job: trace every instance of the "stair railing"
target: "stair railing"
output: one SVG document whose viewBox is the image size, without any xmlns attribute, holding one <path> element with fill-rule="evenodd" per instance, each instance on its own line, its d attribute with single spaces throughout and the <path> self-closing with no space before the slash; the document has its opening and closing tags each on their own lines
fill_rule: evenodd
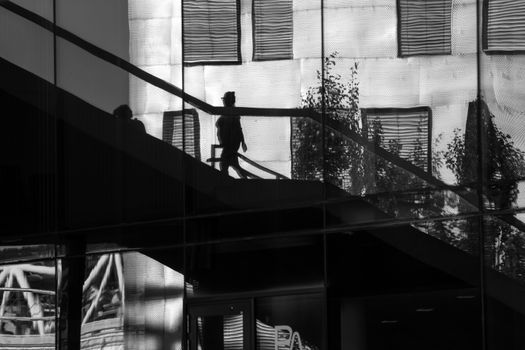
<svg viewBox="0 0 525 350">
<path fill-rule="evenodd" d="M 276 180 L 290 179 L 289 178 L 281 174 L 263 166 L 245 156 L 245 155 L 238 153 L 237 152 L 237 156 L 247 163 L 256 168 L 275 177 Z M 220 162 L 221 158 L 217 156 L 217 149 L 223 148 L 223 145 L 213 144 L 211 146 L 211 157 L 205 161 L 210 162 L 212 167 L 216 169 L 216 163 Z M 251 177 L 256 178 L 260 178 L 260 177 L 244 169 Z"/>
</svg>

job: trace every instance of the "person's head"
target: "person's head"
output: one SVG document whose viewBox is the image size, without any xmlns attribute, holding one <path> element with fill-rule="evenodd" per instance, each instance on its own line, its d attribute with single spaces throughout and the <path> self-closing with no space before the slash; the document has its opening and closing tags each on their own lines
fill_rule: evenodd
<svg viewBox="0 0 525 350">
<path fill-rule="evenodd" d="M 114 110 L 113 113 L 114 116 L 119 119 L 126 120 L 131 120 L 133 115 L 131 110 L 129 106 L 125 104 L 123 105 L 121 105 Z"/>
<path fill-rule="evenodd" d="M 230 107 L 234 106 L 235 102 L 235 92 L 233 91 L 227 91 L 222 98 L 224 106 L 226 107 Z"/>
</svg>

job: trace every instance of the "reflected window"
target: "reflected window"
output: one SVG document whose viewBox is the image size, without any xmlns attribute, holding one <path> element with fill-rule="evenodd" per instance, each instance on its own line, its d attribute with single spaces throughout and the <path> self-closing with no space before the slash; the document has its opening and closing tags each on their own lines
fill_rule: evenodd
<svg viewBox="0 0 525 350">
<path fill-rule="evenodd" d="M 56 285 L 56 268 L 54 260 L 14 265 L 0 265 L 0 348 L 31 348 L 35 347 L 49 349 L 55 348 L 55 339 L 57 310 L 55 301 Z"/>
<path fill-rule="evenodd" d="M 183 109 L 185 110 L 163 112 L 163 127 L 162 129 L 163 141 L 181 150 L 197 159 L 201 160 L 200 147 L 200 123 L 198 113 L 196 109 Z"/>
<path fill-rule="evenodd" d="M 451 12 L 452 5 L 451 0 L 399 0 L 398 3 L 399 56 L 426 55 L 451 54 Z"/>
<path fill-rule="evenodd" d="M 261 298 L 256 300 L 256 338 L 257 350 L 317 350 L 321 349 L 322 339 L 322 298 L 317 295 L 304 295 L 302 296 L 285 296 Z"/>
<path fill-rule="evenodd" d="M 178 268 L 176 252 L 170 251 L 171 260 L 166 259 L 167 253 L 159 251 L 148 252 L 150 256 L 136 252 L 90 255 L 86 257 L 86 278 L 83 284 L 81 339 L 81 349 L 100 349 L 104 348 L 119 349 L 180 349 L 182 342 L 182 313 L 183 275 L 171 268 L 173 264 Z"/>
<path fill-rule="evenodd" d="M 293 59 L 293 2 L 290 0 L 253 0 L 253 20 L 254 60 L 266 60 L 289 59 Z"/>
<path fill-rule="evenodd" d="M 110 345 L 115 346 L 121 346 L 123 343 L 123 318 L 122 318 L 124 290 L 124 280 L 122 258 L 120 254 L 105 254 L 100 256 L 88 256 L 87 261 L 87 277 L 84 283 L 83 288 L 82 327 L 81 328 L 81 348 L 86 349 L 96 346 Z M 100 333 L 104 333 L 105 337 L 99 337 Z"/>
<path fill-rule="evenodd" d="M 491 51 L 525 51 L 525 1 L 521 0 L 515 0 L 511 1 L 505 0 L 491 0 L 485 1 L 486 11 L 486 18 L 484 19 L 485 27 L 484 49 Z"/>
<path fill-rule="evenodd" d="M 189 328 L 190 332 L 189 336 L 190 350 L 240 350 L 249 348 L 251 343 L 250 336 L 250 303 L 247 301 L 235 301 L 237 302 L 217 303 L 198 305 L 189 305 Z"/>
<path fill-rule="evenodd" d="M 238 63 L 241 61 L 240 54 L 240 22 L 239 11 L 240 5 L 238 0 L 216 0 L 210 1 L 188 0 L 183 0 L 184 46 L 184 64 L 191 64 L 222 63 Z"/>
<path fill-rule="evenodd" d="M 414 108 L 371 108 L 362 110 L 363 125 L 369 140 L 377 143 L 384 148 L 404 159 L 410 161 L 415 165 L 427 170 L 431 169 L 431 109 L 428 107 L 418 107 Z"/>
</svg>

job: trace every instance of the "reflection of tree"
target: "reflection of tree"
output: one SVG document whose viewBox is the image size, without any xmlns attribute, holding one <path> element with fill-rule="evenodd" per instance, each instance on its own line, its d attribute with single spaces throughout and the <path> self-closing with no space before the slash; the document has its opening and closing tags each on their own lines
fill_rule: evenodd
<svg viewBox="0 0 525 350">
<path fill-rule="evenodd" d="M 511 137 L 498 129 L 494 122 L 494 118 L 484 101 L 472 101 L 469 106 L 466 131 L 463 135 L 459 130 L 454 130 L 454 136 L 444 155 L 447 167 L 452 170 L 459 184 L 471 188 L 481 180 L 483 184 L 484 203 L 490 209 L 511 209 L 518 196 L 518 182 L 525 176 L 525 154 L 515 147 Z M 497 269 L 516 278 L 521 279 L 525 278 L 525 240 L 522 233 L 513 227 L 498 220 L 487 219 L 485 223 L 485 253 L 489 264 Z M 477 219 L 467 221 L 462 228 L 466 233 L 465 239 L 460 244 L 468 250 L 476 251 L 479 231 Z M 478 137 L 478 120 L 481 120 L 482 141 Z M 479 146 L 483 147 L 482 152 L 483 158 L 479 159 Z M 482 180 L 478 175 L 481 169 Z M 481 160 L 481 168 L 478 166 Z"/>
<path fill-rule="evenodd" d="M 360 193 L 362 189 L 363 169 L 363 151 L 355 145 L 350 144 L 330 130 L 325 132 L 324 165 L 322 144 L 323 138 L 321 125 L 306 118 L 296 118 L 294 122 L 293 160 L 292 173 L 294 178 L 313 180 L 323 178 L 323 169 L 327 181 L 340 187 L 345 187 L 353 193 Z M 340 122 L 343 126 L 355 131 L 360 130 L 359 89 L 359 84 L 357 80 L 357 62 L 350 69 L 350 78 L 348 83 L 343 83 L 341 75 L 334 73 L 333 70 L 336 64 L 335 59 L 338 53 L 334 53 L 325 58 L 324 65 L 324 78 L 321 71 L 317 71 L 318 86 L 309 88 L 302 100 L 302 108 L 314 110 L 321 113 L 324 107 L 327 118 Z M 349 180 L 349 184 L 343 185 L 343 179 Z"/>
<path fill-rule="evenodd" d="M 509 209 L 516 200 L 518 192 L 517 186 L 519 180 L 525 176 L 525 160 L 524 153 L 515 147 L 510 135 L 505 134 L 498 129 L 494 122 L 494 118 L 484 101 L 475 101 L 470 103 L 467 121 L 467 130 L 463 136 L 456 128 L 454 132 L 454 137 L 445 154 L 446 165 L 453 171 L 460 185 L 470 186 L 478 182 L 478 139 L 477 135 L 478 105 L 481 107 L 480 114 L 482 125 L 483 138 L 480 143 L 483 147 L 482 174 L 485 187 L 483 191 L 486 197 L 490 209 Z"/>
<path fill-rule="evenodd" d="M 343 189 L 353 195 L 365 195 L 375 193 L 382 193 L 374 198 L 367 198 L 379 207 L 392 215 L 424 216 L 428 211 L 434 211 L 437 203 L 439 212 L 442 206 L 443 196 L 437 199 L 430 192 L 424 193 L 409 190 L 420 189 L 427 186 L 425 182 L 410 172 L 381 157 L 377 157 L 362 146 L 327 128 L 325 132 L 324 160 L 322 144 L 323 140 L 321 124 L 306 118 L 295 118 L 292 124 L 292 177 L 298 179 L 317 180 L 323 178 L 323 170 L 326 181 Z M 365 128 L 362 123 L 359 105 L 359 83 L 357 79 L 358 66 L 355 62 L 349 69 L 349 74 L 345 83 L 340 74 L 334 73 L 336 63 L 337 51 L 324 59 L 324 77 L 321 71 L 317 72 L 318 85 L 308 89 L 302 100 L 302 108 L 314 110 L 320 112 L 324 109 L 328 120 L 336 121 L 341 126 L 367 137 L 375 144 L 387 150 L 394 156 L 399 157 L 404 145 L 397 139 L 385 140 L 383 126 L 378 118 Z M 417 138 L 414 142 L 410 154 L 404 159 L 416 164 L 426 164 L 423 140 Z M 419 123 L 418 136 L 423 128 Z M 432 157 L 441 155 L 435 153 Z M 433 163 L 439 165 L 439 160 Z"/>
<path fill-rule="evenodd" d="M 422 186 L 423 182 L 417 177 L 385 160 L 373 156 L 360 145 L 345 138 L 328 127 L 325 132 L 324 159 L 322 143 L 323 139 L 321 124 L 306 118 L 295 118 L 293 122 L 292 151 L 292 177 L 310 180 L 321 179 L 324 175 L 326 181 L 341 188 L 354 195 L 362 195 L 375 192 L 383 192 L 418 187 Z M 349 68 L 349 76 L 347 82 L 343 82 L 341 75 L 333 72 L 336 64 L 337 51 L 324 59 L 324 77 L 322 71 L 317 71 L 318 85 L 308 89 L 302 100 L 302 108 L 314 110 L 320 113 L 324 108 L 327 119 L 338 122 L 343 127 L 362 134 L 363 129 L 359 104 L 359 83 L 357 79 L 358 67 L 357 62 Z M 371 138 L 374 143 L 388 150 L 398 157 L 403 146 L 398 140 L 392 140 L 385 142 L 383 129 L 379 121 L 375 120 L 371 128 Z M 409 160 L 418 165 L 424 157 L 423 141 L 418 139 Z"/>
<path fill-rule="evenodd" d="M 439 178 L 440 167 L 446 165 L 454 174 L 460 187 L 466 188 L 461 194 L 429 186 L 425 181 L 386 159 L 371 154 L 362 147 L 327 128 L 325 135 L 324 160 L 323 154 L 321 125 L 306 118 L 297 118 L 293 121 L 292 152 L 292 177 L 313 180 L 322 178 L 324 173 L 326 181 L 341 188 L 354 195 L 365 195 L 368 201 L 395 217 L 425 218 L 449 215 L 460 212 L 467 213 L 475 209 L 477 184 L 483 179 L 484 203 L 491 209 L 511 209 L 518 196 L 518 182 L 525 177 L 525 154 L 515 147 L 510 137 L 499 130 L 485 102 L 473 101 L 469 105 L 465 134 L 455 129 L 453 138 L 444 151 L 432 151 L 433 175 Z M 334 73 L 337 52 L 327 57 L 324 62 L 324 78 L 321 72 L 317 72 L 318 86 L 309 88 L 302 100 L 302 107 L 321 112 L 324 104 L 327 119 L 334 120 L 353 131 L 361 133 L 363 129 L 359 107 L 359 84 L 357 80 L 357 63 L 351 67 L 348 82 L 343 82 L 340 75 Z M 486 230 L 487 256 L 492 266 L 512 276 L 525 279 L 525 238 L 521 232 L 499 220 L 488 220 L 485 226 Z M 480 221 L 476 218 L 444 221 L 439 220 L 416 225 L 420 229 L 469 253 L 479 254 Z M 377 119 L 369 126 L 369 137 L 373 143 L 398 157 L 403 146 L 397 139 L 385 141 L 383 127 Z M 421 163 L 421 158 L 425 157 L 422 140 L 417 140 L 407 160 L 415 164 Z M 480 145 L 483 147 L 483 160 L 478 157 Z M 482 121 L 481 130 L 478 130 L 478 120 Z M 480 131 L 483 137 L 480 141 L 477 135 Z M 480 179 L 478 174 L 480 170 L 484 178 Z"/>
</svg>

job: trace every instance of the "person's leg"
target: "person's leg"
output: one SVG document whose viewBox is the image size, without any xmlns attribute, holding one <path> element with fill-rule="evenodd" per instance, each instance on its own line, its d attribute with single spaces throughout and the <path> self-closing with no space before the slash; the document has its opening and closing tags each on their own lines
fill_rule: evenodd
<svg viewBox="0 0 525 350">
<path fill-rule="evenodd" d="M 224 147 L 221 153 L 220 164 L 220 171 L 225 174 L 229 176 L 229 172 L 228 170 L 231 165 L 232 167 L 232 154 L 236 151 L 234 151 L 228 147 Z"/>
<path fill-rule="evenodd" d="M 232 160 L 230 164 L 231 166 L 237 173 L 240 178 L 244 179 L 248 178 L 248 173 L 239 165 L 238 158 L 237 156 L 233 157 L 232 156 Z"/>
<path fill-rule="evenodd" d="M 240 178 L 244 179 L 248 178 L 248 175 L 244 169 L 239 166 L 232 166 L 232 167 L 236 172 Z"/>
<path fill-rule="evenodd" d="M 228 162 L 224 159 L 221 158 L 219 165 L 220 165 L 220 169 L 221 173 L 228 175 L 230 175 L 229 174 L 228 170 L 229 166 Z"/>
</svg>

